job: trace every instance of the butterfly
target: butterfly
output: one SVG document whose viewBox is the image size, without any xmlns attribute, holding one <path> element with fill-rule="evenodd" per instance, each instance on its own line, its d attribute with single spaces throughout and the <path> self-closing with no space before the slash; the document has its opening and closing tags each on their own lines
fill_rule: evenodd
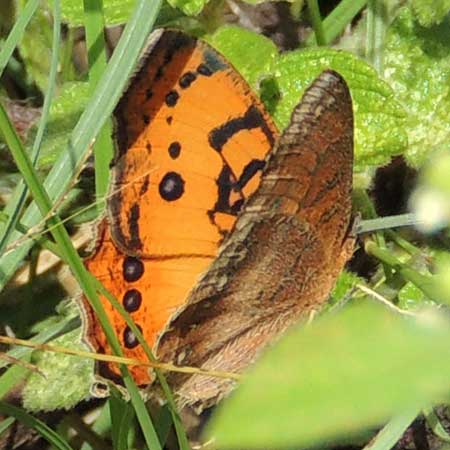
<svg viewBox="0 0 450 450">
<path fill-rule="evenodd" d="M 153 34 L 148 48 L 115 110 L 116 153 L 112 166 L 112 185 L 105 218 L 99 223 L 96 249 L 86 261 L 86 266 L 123 305 L 160 361 L 218 371 L 241 372 L 289 327 L 324 302 L 353 249 L 351 202 L 353 152 L 353 117 L 351 97 L 345 81 L 334 71 L 326 70 L 313 82 L 294 111 L 286 129 L 280 134 L 263 105 L 237 71 L 209 45 L 180 31 L 158 30 Z M 232 389 L 233 381 L 199 374 L 189 375 L 170 373 L 167 378 L 181 405 L 190 405 L 200 410 L 214 404 Z M 102 297 L 103 305 L 127 356 L 145 360 L 145 355 L 138 341 L 119 313 Z M 84 298 L 86 340 L 96 352 L 112 353 L 107 340 L 90 306 Z M 145 367 L 137 366 L 130 369 L 137 384 L 148 385 L 154 377 Z M 120 372 L 114 364 L 100 363 L 99 374 L 117 381 Z"/>
</svg>

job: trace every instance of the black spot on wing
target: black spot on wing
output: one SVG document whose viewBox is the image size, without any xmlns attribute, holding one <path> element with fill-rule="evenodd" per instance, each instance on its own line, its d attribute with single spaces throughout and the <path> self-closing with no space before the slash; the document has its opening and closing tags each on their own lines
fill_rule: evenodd
<svg viewBox="0 0 450 450">
<path fill-rule="evenodd" d="M 184 187 L 185 183 L 181 175 L 175 172 L 169 172 L 164 175 L 159 185 L 159 192 L 162 199 L 168 201 L 174 201 L 179 199 L 183 195 L 184 191 Z"/>
<path fill-rule="evenodd" d="M 202 63 L 197 67 L 197 69 L 196 70 L 198 74 L 208 77 L 212 75 L 213 73 L 213 72 L 206 64 Z"/>
<path fill-rule="evenodd" d="M 170 91 L 170 92 L 166 94 L 165 101 L 166 105 L 169 107 L 173 107 L 176 105 L 179 98 L 179 95 L 177 91 L 173 90 Z"/>
<path fill-rule="evenodd" d="M 125 293 L 122 300 L 122 303 L 124 307 L 127 312 L 133 312 L 137 311 L 140 307 L 142 303 L 142 296 L 139 290 L 135 289 L 130 289 L 125 292 Z"/>
<path fill-rule="evenodd" d="M 192 83 L 196 80 L 197 76 L 194 72 L 190 71 L 188 71 L 181 76 L 178 84 L 182 89 L 186 89 L 190 87 Z"/>
<path fill-rule="evenodd" d="M 144 273 L 144 265 L 140 259 L 132 256 L 128 256 L 124 259 L 122 267 L 123 277 L 125 281 L 130 282 L 134 282 L 140 279 Z"/>
<path fill-rule="evenodd" d="M 173 32 L 173 35 L 169 41 L 166 47 L 166 53 L 164 59 L 166 64 L 170 63 L 173 58 L 174 54 L 183 48 L 194 45 L 196 41 L 184 33 L 180 32 Z"/>
<path fill-rule="evenodd" d="M 138 339 L 137 338 L 130 328 L 127 326 L 124 331 L 123 335 L 123 339 L 125 347 L 129 349 L 135 348 L 139 343 Z M 136 324 L 136 325 L 141 332 L 143 330 L 140 326 Z"/>
<path fill-rule="evenodd" d="M 169 145 L 168 152 L 170 156 L 172 159 L 176 159 L 179 157 L 181 150 L 181 146 L 179 142 L 178 141 L 174 141 Z"/>
</svg>

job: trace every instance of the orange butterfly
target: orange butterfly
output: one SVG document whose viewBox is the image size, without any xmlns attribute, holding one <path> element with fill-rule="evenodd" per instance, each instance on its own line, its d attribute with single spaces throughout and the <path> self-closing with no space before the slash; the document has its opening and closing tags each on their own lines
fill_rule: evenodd
<svg viewBox="0 0 450 450">
<path fill-rule="evenodd" d="M 123 305 L 161 360 L 211 370 L 240 371 L 253 361 L 260 351 L 290 325 L 325 301 L 353 246 L 353 240 L 350 236 L 353 145 L 353 119 L 351 99 L 346 84 L 336 72 L 326 71 L 310 87 L 293 113 L 290 124 L 281 136 L 261 103 L 238 73 L 210 46 L 181 32 L 160 30 L 155 33 L 138 69 L 115 111 L 117 151 L 113 166 L 112 194 L 107 208 L 108 216 L 100 224 L 96 250 L 85 265 Z M 199 375 L 169 374 L 169 380 L 181 403 L 204 407 L 214 403 L 231 389 L 232 381 Z M 105 298 L 101 299 L 127 356 L 145 360 L 145 355 L 134 334 Z M 86 338 L 95 351 L 111 353 L 102 329 L 85 300 Z M 149 384 L 154 379 L 145 367 L 132 367 L 131 372 L 139 385 Z M 100 374 L 116 379 L 120 372 L 113 364 L 100 363 Z"/>
</svg>

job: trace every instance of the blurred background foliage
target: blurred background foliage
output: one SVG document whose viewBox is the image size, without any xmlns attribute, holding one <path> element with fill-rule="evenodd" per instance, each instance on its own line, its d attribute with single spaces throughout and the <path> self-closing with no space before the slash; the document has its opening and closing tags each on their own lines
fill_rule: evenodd
<svg viewBox="0 0 450 450">
<path fill-rule="evenodd" d="M 450 327 L 447 309 L 450 298 L 450 257 L 449 246 L 450 198 L 450 0 L 358 0 L 272 2 L 261 0 L 172 0 L 163 2 L 155 18 L 155 27 L 177 27 L 206 40 L 227 58 L 258 93 L 281 130 L 285 127 L 304 90 L 320 72 L 329 67 L 341 73 L 349 84 L 354 104 L 355 130 L 354 207 L 364 220 L 385 217 L 385 231 L 360 235 L 354 257 L 339 280 L 321 317 L 295 330 L 268 352 L 228 402 L 224 401 L 207 425 L 207 436 L 214 437 L 217 448 L 297 448 L 324 447 L 445 449 L 449 443 L 448 384 Z M 55 189 L 65 194 L 57 209 L 82 252 L 91 238 L 84 225 L 97 217 L 98 208 L 85 209 L 94 203 L 99 182 L 86 145 L 77 155 L 84 164 L 64 173 L 75 137 L 95 132 L 81 126 L 84 115 L 100 94 L 95 88 L 92 59 L 95 49 L 88 43 L 84 26 L 100 2 L 76 0 L 61 0 L 61 37 L 56 44 L 58 60 L 56 78 L 51 81 L 54 15 L 54 2 L 41 0 L 9 57 L 4 56 L 15 26 L 26 13 L 31 1 L 3 0 L 0 28 L 1 101 L 29 154 L 39 137 L 39 124 L 45 95 L 54 88 L 36 165 L 38 177 L 64 180 Z M 56 448 L 146 448 L 133 408 L 114 391 L 106 403 L 92 397 L 93 363 L 87 359 L 59 354 L 27 351 L 17 346 L 7 355 L 34 363 L 35 372 L 14 364 L 0 376 L 0 389 L 5 400 L 25 407 L 20 414 L 1 403 L 0 448 L 50 448 L 38 436 L 42 436 Z M 78 309 L 72 300 L 78 289 L 59 260 L 28 240 L 26 247 L 8 235 L 0 246 L 1 285 L 5 287 L 0 295 L 0 323 L 5 333 L 75 349 L 84 349 Z M 103 0 L 104 52 L 109 59 L 139 1 Z M 0 200 L 5 217 L 14 205 L 14 190 L 22 178 L 4 141 L 0 142 Z M 167 410 L 151 411 L 161 441 L 168 436 L 167 448 L 185 448 L 171 436 Z M 402 218 L 389 222 L 389 217 L 408 213 L 417 225 L 396 229 Z M 17 216 L 27 218 L 31 198 L 27 196 Z M 120 89 L 113 82 L 103 90 L 118 99 Z M 37 422 L 38 418 L 55 428 L 55 436 Z M 110 110 L 93 120 L 108 124 Z M 104 129 L 105 147 L 111 146 L 109 129 Z M 31 431 L 25 432 L 20 423 L 26 423 Z"/>
</svg>

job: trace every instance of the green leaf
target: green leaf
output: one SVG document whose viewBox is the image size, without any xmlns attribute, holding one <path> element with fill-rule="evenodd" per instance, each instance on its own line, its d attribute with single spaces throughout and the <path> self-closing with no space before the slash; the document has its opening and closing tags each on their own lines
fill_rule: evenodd
<svg viewBox="0 0 450 450">
<path fill-rule="evenodd" d="M 188 30 L 192 28 L 194 31 L 198 25 L 197 21 L 192 21 L 191 18 L 187 18 L 179 9 L 173 7 L 166 2 L 165 0 L 162 4 L 156 20 L 154 28 L 162 28 L 167 27 L 180 28 Z"/>
<path fill-rule="evenodd" d="M 105 21 L 106 25 L 118 24 L 127 22 L 135 4 L 135 0 L 103 0 L 103 5 Z M 83 0 L 62 0 L 61 3 L 63 20 L 68 23 L 72 27 L 80 26 L 84 25 L 84 17 Z"/>
<path fill-rule="evenodd" d="M 217 447 L 230 449 L 247 448 L 293 448 L 319 446 L 331 440 L 337 440 L 381 424 L 392 416 L 423 407 L 431 402 L 445 399 L 448 394 L 448 375 L 450 368 L 450 323 L 435 310 L 417 317 L 403 316 L 373 302 L 359 302 L 344 309 L 338 314 L 330 314 L 305 327 L 296 327 L 269 350 L 230 398 L 223 403 L 210 423 L 208 435 L 213 436 Z"/>
<path fill-rule="evenodd" d="M 205 5 L 210 1 L 208 0 L 166 0 L 172 7 L 180 9 L 185 14 L 189 16 L 195 16 L 199 14 L 203 9 Z"/>
<path fill-rule="evenodd" d="M 45 136 L 42 145 L 42 149 L 38 163 L 39 169 L 52 166 L 66 146 L 72 131 L 79 119 L 89 99 L 89 88 L 88 83 L 80 82 L 71 82 L 63 85 L 60 90 L 58 97 L 53 100 L 50 110 L 49 119 Z M 35 132 L 31 132 L 28 137 L 29 142 L 33 142 L 35 137 Z"/>
<path fill-rule="evenodd" d="M 48 74 L 50 69 L 51 59 L 52 35 L 52 24 L 50 11 L 43 7 L 39 7 L 35 13 L 26 28 L 24 35 L 19 44 L 19 51 L 28 72 L 31 76 L 42 92 L 47 90 Z"/>
<path fill-rule="evenodd" d="M 355 151 L 356 165 L 362 167 L 367 164 L 377 165 L 387 163 L 391 156 L 402 153 L 406 149 L 407 139 L 404 129 L 405 112 L 400 103 L 395 99 L 394 94 L 389 85 L 380 79 L 375 71 L 367 64 L 350 53 L 328 49 L 299 50 L 279 55 L 273 42 L 262 36 L 235 26 L 224 26 L 207 39 L 230 61 L 255 90 L 260 90 L 260 95 L 280 129 L 285 128 L 290 120 L 291 112 L 298 103 L 304 91 L 323 70 L 331 68 L 342 74 L 348 83 L 354 103 L 355 119 Z"/>
<path fill-rule="evenodd" d="M 423 28 L 415 21 L 411 9 L 403 8 L 387 33 L 384 65 L 385 69 L 384 73 L 385 77 L 395 91 L 397 99 L 403 104 L 408 112 L 405 124 L 409 142 L 409 146 L 405 154 L 406 159 L 412 166 L 417 167 L 421 166 L 431 151 L 437 148 L 450 139 L 450 130 L 448 126 L 448 112 L 450 108 L 450 53 L 447 46 L 450 41 L 450 21 L 447 17 L 441 25 L 430 28 Z"/>
<path fill-rule="evenodd" d="M 398 306 L 402 309 L 409 310 L 413 310 L 424 306 L 424 304 L 434 304 L 434 302 L 431 302 L 425 295 L 422 290 L 415 285 L 411 282 L 407 282 L 398 292 Z"/>
<path fill-rule="evenodd" d="M 85 358 L 58 353 L 45 351 L 46 352 L 38 352 L 36 358 L 33 362 L 42 374 L 32 372 L 23 390 L 23 405 L 27 410 L 36 411 L 50 411 L 62 408 L 68 409 L 74 406 L 82 400 L 89 396 L 89 390 L 93 380 L 93 370 L 94 362 Z M 81 327 L 53 341 L 52 345 L 65 347 L 69 349 L 86 351 L 86 347 L 81 341 Z"/>
<path fill-rule="evenodd" d="M 389 162 L 391 155 L 401 154 L 406 148 L 407 140 L 404 129 L 405 112 L 400 104 L 395 98 L 390 86 L 380 79 L 375 71 L 366 63 L 347 52 L 321 48 L 312 50 L 294 51 L 281 55 L 274 67 L 274 82 L 281 96 L 281 100 L 275 99 L 269 102 L 268 106 L 281 130 L 288 124 L 292 110 L 299 101 L 304 91 L 323 70 L 330 68 L 340 73 L 346 80 L 351 92 L 355 117 L 355 165 L 357 169 L 369 165 L 378 165 Z"/>
<path fill-rule="evenodd" d="M 274 42 L 263 36 L 236 26 L 227 25 L 220 28 L 211 36 L 205 38 L 209 43 L 226 57 L 226 58 L 241 74 L 254 89 L 258 88 L 258 83 L 272 72 L 273 65 L 279 54 Z"/>
<path fill-rule="evenodd" d="M 430 26 L 434 24 L 438 24 L 442 22 L 445 16 L 449 13 L 450 9 L 450 0 L 411 0 L 411 5 L 419 23 L 424 26 Z"/>
<path fill-rule="evenodd" d="M 361 282 L 361 278 L 354 273 L 345 270 L 341 272 L 331 293 L 328 304 L 333 305 L 344 299 L 344 298 L 349 291 L 354 287 L 356 283 Z"/>
</svg>

